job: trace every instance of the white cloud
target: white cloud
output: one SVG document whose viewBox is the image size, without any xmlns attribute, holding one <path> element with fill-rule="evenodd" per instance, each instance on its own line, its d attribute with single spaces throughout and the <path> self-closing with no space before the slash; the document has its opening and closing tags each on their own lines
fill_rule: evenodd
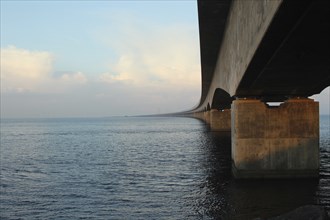
<svg viewBox="0 0 330 220">
<path fill-rule="evenodd" d="M 198 34 L 194 32 L 194 28 L 188 26 L 170 25 L 166 27 L 148 26 L 145 25 L 146 21 L 133 20 L 129 23 L 122 22 L 126 25 L 118 27 L 118 30 L 111 30 L 112 39 L 107 42 L 107 45 L 117 52 L 120 56 L 116 63 L 112 62 L 109 66 L 109 72 L 100 76 L 101 81 L 113 83 L 116 81 L 124 82 L 129 82 L 137 86 L 144 86 L 154 84 L 170 86 L 191 86 L 199 89 L 200 85 L 200 66 L 198 40 Z M 105 41 L 110 31 L 102 33 Z"/>
<path fill-rule="evenodd" d="M 20 93 L 27 92 L 58 92 L 66 89 L 73 85 L 79 85 L 87 83 L 87 79 L 82 72 L 63 72 L 57 77 L 52 77 L 54 56 L 50 52 L 44 51 L 31 51 L 13 46 L 9 46 L 5 48 L 1 48 L 1 92 L 16 92 Z"/>
<path fill-rule="evenodd" d="M 72 83 L 85 84 L 87 81 L 87 79 L 84 74 L 80 72 L 77 72 L 72 74 L 66 73 L 65 73 L 60 77 L 60 81 L 68 83 Z"/>
<path fill-rule="evenodd" d="M 5 80 L 3 84 L 23 93 L 5 93 L 3 97 L 4 102 L 3 112 L 9 116 L 19 115 L 20 109 L 27 108 L 26 115 L 32 117 L 41 115 L 48 116 L 69 116 L 121 115 L 126 114 L 131 115 L 173 112 L 188 109 L 197 103 L 200 95 L 200 66 L 198 42 L 198 33 L 195 33 L 194 27 L 181 26 L 176 24 L 167 24 L 167 27 L 149 26 L 150 22 L 133 19 L 119 26 L 114 27 L 103 32 L 102 36 L 107 42 L 107 46 L 111 60 L 106 61 L 98 60 L 99 69 L 107 65 L 103 70 L 97 70 L 98 74 L 85 76 L 86 69 L 82 69 L 70 71 L 64 71 L 56 68 L 52 53 L 47 52 L 31 51 L 12 47 L 17 57 L 14 65 L 21 66 L 21 60 L 28 60 L 32 57 L 36 57 L 33 65 L 41 67 L 24 71 L 36 76 L 29 78 L 23 75 L 19 75 L 20 71 L 6 67 L 1 64 L 1 72 L 4 68 L 7 77 L 12 77 L 11 81 Z M 89 56 L 84 59 L 77 59 L 76 65 L 80 62 L 96 64 Z M 26 52 L 26 58 L 18 51 L 22 50 Z M 3 58 L 3 52 L 9 47 L 1 50 Z M 24 93 L 26 91 L 32 91 L 35 93 Z M 61 60 L 56 60 L 59 65 Z M 90 67 L 90 72 L 95 71 Z M 97 53 L 93 57 L 99 57 Z"/>
<path fill-rule="evenodd" d="M 104 73 L 99 76 L 98 81 L 108 83 L 116 83 L 122 81 L 120 82 L 125 82 L 125 80 L 123 79 L 117 78 L 119 77 L 108 72 L 106 73 Z"/>
<path fill-rule="evenodd" d="M 30 51 L 23 49 L 16 48 L 15 46 L 10 46 L 1 50 L 1 91 L 16 91 L 20 92 L 27 91 L 33 91 L 37 85 L 49 77 L 49 75 L 52 69 L 52 65 L 53 57 L 51 53 L 43 51 Z"/>
</svg>

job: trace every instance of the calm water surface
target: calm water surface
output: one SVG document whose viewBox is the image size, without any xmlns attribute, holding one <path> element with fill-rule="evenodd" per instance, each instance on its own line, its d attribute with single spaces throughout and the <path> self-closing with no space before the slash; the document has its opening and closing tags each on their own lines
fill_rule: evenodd
<svg viewBox="0 0 330 220">
<path fill-rule="evenodd" d="M 230 134 L 210 132 L 205 124 L 195 119 L 187 118 L 134 118 L 64 119 L 1 119 L 1 134 L 0 215 L 1 219 L 249 219 L 273 216 L 305 204 L 320 204 L 330 210 L 330 139 L 329 116 L 321 117 L 320 130 L 320 179 L 251 181 L 242 181 L 234 180 L 231 175 Z"/>
</svg>

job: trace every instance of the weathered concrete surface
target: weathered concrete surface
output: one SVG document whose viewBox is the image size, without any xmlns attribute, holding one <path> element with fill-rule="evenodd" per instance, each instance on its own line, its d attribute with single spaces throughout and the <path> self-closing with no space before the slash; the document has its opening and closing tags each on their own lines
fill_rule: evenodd
<svg viewBox="0 0 330 220">
<path fill-rule="evenodd" d="M 223 110 L 219 110 L 213 109 L 210 111 L 210 127 L 211 131 L 223 131 L 230 132 L 231 130 L 231 113 L 230 109 Z"/>
<path fill-rule="evenodd" d="M 197 118 L 203 121 L 205 121 L 204 113 L 202 112 L 195 112 L 194 114 L 193 112 L 193 117 Z"/>
<path fill-rule="evenodd" d="M 213 115 L 209 110 L 214 109 L 220 110 L 227 109 L 233 98 L 254 98 L 264 101 L 283 101 L 290 97 L 307 97 L 319 93 L 330 84 L 330 42 L 330 0 L 302 0 L 298 1 L 282 0 L 220 0 L 216 1 L 198 0 L 202 73 L 202 91 L 200 103 L 197 107 L 184 113 L 204 112 L 202 118 L 210 125 L 219 126 L 220 116 Z M 249 101 L 237 100 L 232 104 L 233 108 L 231 118 L 233 171 L 236 176 L 241 178 L 260 177 L 296 177 L 318 176 L 318 153 L 319 138 L 318 111 L 318 103 L 307 100 L 291 100 L 276 108 L 269 108 L 259 101 Z"/>
<path fill-rule="evenodd" d="M 218 88 L 228 93 L 230 97 L 256 97 L 268 101 L 283 101 L 288 97 L 296 96 L 305 97 L 320 93 L 323 89 L 330 85 L 330 77 L 329 73 L 330 63 L 330 46 L 329 42 L 330 36 L 330 9 L 330 0 L 301 0 L 297 1 L 269 0 L 256 1 L 252 0 L 222 0 L 216 1 L 198 0 L 202 72 L 202 95 L 199 105 L 191 111 L 203 111 L 209 104 L 213 109 L 228 104 L 221 98 L 215 98 Z"/>
<path fill-rule="evenodd" d="M 225 0 L 209 1 L 199 0 L 198 3 L 199 30 L 200 46 L 201 59 L 202 81 L 202 89 L 201 100 L 205 100 L 207 94 L 211 83 L 219 51 L 225 30 L 226 23 L 230 7 L 231 0 Z"/>
<path fill-rule="evenodd" d="M 214 73 L 209 71 L 201 74 L 212 74 L 212 76 L 206 77 L 212 79 L 211 84 L 202 82 L 202 86 L 208 86 L 207 90 L 208 93 L 205 99 L 200 101 L 202 102 L 198 111 L 204 108 L 207 104 L 212 102 L 214 94 L 217 88 L 221 88 L 232 96 L 235 95 L 236 89 L 244 73 L 267 29 L 271 22 L 273 17 L 281 3 L 283 0 L 257 1 L 235 0 L 231 4 L 229 15 L 227 19 L 226 31 L 225 31 L 221 46 L 218 50 L 219 51 Z M 202 64 L 202 69 L 212 69 L 211 67 L 207 68 L 208 63 Z"/>
<path fill-rule="evenodd" d="M 210 124 L 210 115 L 211 117 L 210 111 L 205 111 L 204 114 L 204 119 L 207 124 Z"/>
<path fill-rule="evenodd" d="M 287 96 L 302 96 L 306 97 L 317 94 L 330 85 L 330 76 L 329 72 L 330 64 L 330 45 L 329 41 L 330 37 L 330 9 L 330 1 L 326 0 L 311 0 L 287 1 L 283 1 L 258 47 L 236 90 L 235 95 L 240 97 L 255 96 L 263 97 L 264 100 L 271 101 L 284 101 Z"/>
<path fill-rule="evenodd" d="M 218 83 L 217 87 L 221 88 L 226 91 L 232 96 L 235 95 L 238 85 L 245 72 L 246 69 L 261 41 L 277 10 L 282 2 L 282 0 L 258 1 L 234 0 L 233 2 L 227 23 L 227 27 L 222 45 L 216 66 L 215 73 L 217 77 L 214 81 Z"/>
<path fill-rule="evenodd" d="M 318 177 L 319 159 L 319 104 L 310 99 L 291 99 L 274 108 L 269 107 L 264 103 L 258 100 L 234 100 L 232 106 L 231 122 L 232 130 L 232 149 L 233 173 L 235 177 L 240 178 L 285 177 Z"/>
</svg>

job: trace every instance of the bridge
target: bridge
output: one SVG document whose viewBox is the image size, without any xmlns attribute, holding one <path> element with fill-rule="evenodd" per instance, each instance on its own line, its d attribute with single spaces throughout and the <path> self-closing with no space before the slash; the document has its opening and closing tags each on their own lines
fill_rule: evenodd
<svg viewBox="0 0 330 220">
<path fill-rule="evenodd" d="M 319 166 L 319 103 L 307 97 L 318 94 L 330 84 L 330 0 L 220 0 L 216 1 L 198 0 L 198 6 L 201 60 L 202 72 L 202 91 L 200 103 L 192 110 L 184 113 L 204 120 L 210 125 L 210 129 L 214 131 L 230 131 L 232 142 L 232 168 L 235 178 L 268 178 L 317 177 Z M 276 106 L 271 105 L 272 101 L 281 104 Z"/>
</svg>

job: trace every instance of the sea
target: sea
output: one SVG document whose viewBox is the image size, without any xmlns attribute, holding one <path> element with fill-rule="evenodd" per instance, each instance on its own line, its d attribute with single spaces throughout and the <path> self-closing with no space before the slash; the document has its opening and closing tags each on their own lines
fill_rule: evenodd
<svg viewBox="0 0 330 220">
<path fill-rule="evenodd" d="M 1 119 L 0 178 L 0 219 L 244 219 L 265 218 L 279 215 L 303 205 L 311 204 L 320 205 L 330 212 L 330 129 L 329 116 L 320 116 L 320 179 L 252 180 L 236 180 L 231 175 L 231 141 L 229 132 L 211 132 L 207 125 L 198 119 L 185 117 L 128 117 L 82 118 L 30 119 Z"/>
</svg>

